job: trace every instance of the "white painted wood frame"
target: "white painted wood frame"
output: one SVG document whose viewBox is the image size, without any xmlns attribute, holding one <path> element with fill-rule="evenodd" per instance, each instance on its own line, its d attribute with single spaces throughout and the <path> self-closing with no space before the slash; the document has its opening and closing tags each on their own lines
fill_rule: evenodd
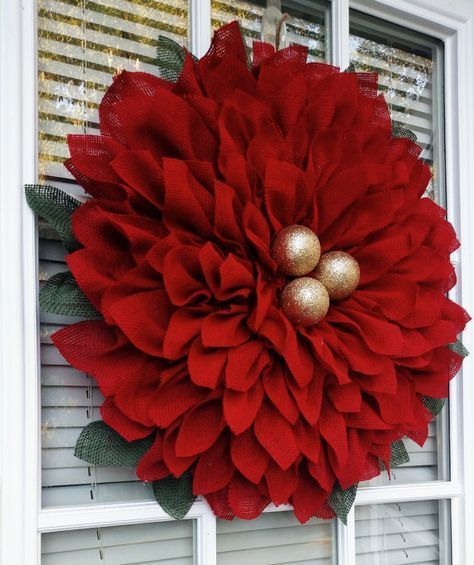
<svg viewBox="0 0 474 565">
<path fill-rule="evenodd" d="M 1 0 L 0 6 L 0 283 L 1 453 L 0 559 L 4 565 L 40 565 L 40 533 L 74 529 L 132 524 L 170 520 L 157 504 L 151 502 L 40 509 L 40 425 L 38 327 L 35 218 L 24 201 L 22 185 L 36 182 L 37 131 L 36 78 L 36 5 L 34 0 Z M 332 0 L 332 62 L 346 69 L 349 58 L 349 7 L 440 39 L 445 47 L 445 112 L 447 204 L 449 217 L 464 245 L 453 258 L 457 266 L 459 282 L 453 295 L 469 312 L 474 312 L 474 203 L 471 168 L 474 128 L 472 105 L 474 44 L 472 28 L 474 9 L 463 15 L 455 0 L 444 4 L 421 0 Z M 459 376 L 451 383 L 450 418 L 450 481 L 360 488 L 355 505 L 377 504 L 401 501 L 444 499 L 451 500 L 452 546 L 452 565 L 474 564 L 474 543 L 470 532 L 474 531 L 474 485 L 471 478 L 474 471 L 474 411 L 473 356 L 464 360 L 463 377 Z M 206 503 L 197 501 L 186 518 L 196 520 L 196 565 L 216 565 L 216 520 Z M 191 5 L 191 44 L 194 52 L 201 56 L 206 50 L 211 37 L 210 0 L 192 0 Z M 340 565 L 355 565 L 355 524 L 352 510 L 347 526 L 335 525 L 337 555 L 334 562 Z M 472 325 L 464 334 L 463 343 L 474 353 L 474 331 Z M 270 507 L 268 512 L 288 509 Z"/>
</svg>

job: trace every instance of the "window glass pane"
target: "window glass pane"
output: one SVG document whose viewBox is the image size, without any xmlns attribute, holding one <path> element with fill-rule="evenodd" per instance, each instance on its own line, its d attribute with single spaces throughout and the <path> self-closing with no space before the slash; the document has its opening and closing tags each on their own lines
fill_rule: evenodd
<svg viewBox="0 0 474 565">
<path fill-rule="evenodd" d="M 245 563 L 256 565 L 284 564 L 289 565 L 333 565 L 333 521 L 325 521 L 313 518 L 303 525 L 299 523 L 291 512 L 269 512 L 252 521 L 235 519 L 231 521 L 217 520 L 217 565 L 241 565 Z"/>
<path fill-rule="evenodd" d="M 356 548 L 356 565 L 396 565 L 400 564 L 447 565 L 451 563 L 450 555 L 451 553 L 449 537 L 450 525 L 450 516 L 449 501 L 417 501 L 356 507 L 355 514 Z"/>
<path fill-rule="evenodd" d="M 281 12 L 290 16 L 286 22 L 289 44 L 299 44 L 307 46 L 309 50 L 308 61 L 329 61 L 328 41 L 329 19 L 329 2 L 310 0 L 282 0 L 281 5 Z M 261 26 L 263 13 L 267 3 L 263 0 L 255 0 L 251 2 L 240 0 L 212 0 L 212 23 L 214 30 L 224 23 L 238 19 L 242 27 L 249 49 L 252 45 L 252 41 L 261 41 Z"/>
<path fill-rule="evenodd" d="M 359 13 L 351 10 L 350 31 L 350 61 L 357 71 L 377 72 L 379 76 L 379 86 L 385 97 L 390 109 L 394 125 L 407 128 L 417 136 L 417 142 L 423 149 L 422 156 L 429 164 L 433 175 L 433 179 L 428 189 L 428 195 L 440 203 L 444 203 L 444 157 L 443 74 L 443 45 L 440 41 Z"/>
<path fill-rule="evenodd" d="M 103 0 L 96 2 L 89 0 L 38 0 L 39 103 L 39 171 L 41 179 L 66 176 L 62 162 L 68 155 L 64 137 L 69 133 L 94 133 L 98 128 L 97 108 L 105 90 L 116 73 L 124 69 L 135 71 L 141 70 L 153 72 L 158 35 L 167 35 L 183 44 L 187 44 L 188 28 L 188 0 Z"/>
<path fill-rule="evenodd" d="M 82 194 L 82 190 L 73 180 L 62 164 L 68 154 L 66 135 L 72 133 L 98 133 L 98 105 L 114 74 L 124 69 L 157 72 L 154 64 L 158 35 L 166 35 L 185 45 L 188 41 L 188 0 L 64 0 L 38 0 L 38 24 L 39 78 L 38 82 L 39 158 L 39 181 L 60 187 L 73 194 Z M 92 380 L 68 366 L 51 343 L 51 334 L 65 324 L 78 321 L 77 319 L 41 314 L 42 438 L 43 506 L 96 503 L 118 500 L 153 499 L 150 486 L 139 482 L 132 470 L 100 468 L 88 465 L 74 457 L 74 445 L 83 426 L 100 417 L 98 409 L 103 398 Z M 55 273 L 66 270 L 64 251 L 55 234 L 40 222 L 39 268 L 40 284 Z"/>
<path fill-rule="evenodd" d="M 192 520 L 183 521 L 120 526 L 42 534 L 42 565 L 146 565 L 193 565 L 194 543 L 194 525 Z"/>
<path fill-rule="evenodd" d="M 377 72 L 379 76 L 379 87 L 389 105 L 394 126 L 407 128 L 417 136 L 417 142 L 423 149 L 421 156 L 430 166 L 433 177 L 426 194 L 442 205 L 445 203 L 443 83 L 443 44 L 437 40 L 365 15 L 351 10 L 350 21 L 350 61 L 356 71 Z M 386 473 L 367 483 L 371 485 L 426 481 L 449 478 L 449 455 L 447 441 L 448 411 L 446 406 L 440 416 L 430 424 L 428 440 L 422 449 L 409 439 L 404 440 L 411 461 L 392 471 L 391 482 Z"/>
</svg>

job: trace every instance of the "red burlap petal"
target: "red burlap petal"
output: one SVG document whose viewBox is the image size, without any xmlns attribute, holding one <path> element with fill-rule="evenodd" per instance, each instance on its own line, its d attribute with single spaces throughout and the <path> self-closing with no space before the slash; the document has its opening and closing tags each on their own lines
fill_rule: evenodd
<svg viewBox="0 0 474 565">
<path fill-rule="evenodd" d="M 257 440 L 253 431 L 248 430 L 232 437 L 231 454 L 232 460 L 235 466 L 243 476 L 255 484 L 259 483 L 267 467 L 270 460 L 270 456 L 267 451 L 263 448 Z"/>
<path fill-rule="evenodd" d="M 214 492 L 223 488 L 228 485 L 234 473 L 234 467 L 230 458 L 229 447 L 229 439 L 226 435 L 222 435 L 212 447 L 201 455 L 194 470 L 193 479 L 193 490 L 195 494 L 206 494 Z"/>
<path fill-rule="evenodd" d="M 178 456 L 185 457 L 202 453 L 211 447 L 219 436 L 224 427 L 224 421 L 222 415 L 222 408 L 218 402 L 213 401 L 199 406 L 185 416 L 179 430 L 176 442 L 176 453 Z"/>
<path fill-rule="evenodd" d="M 255 434 L 259 442 L 268 452 L 280 467 L 285 470 L 295 461 L 299 454 L 294 433 L 288 421 L 270 404 L 264 403 L 256 417 L 254 426 Z"/>
<path fill-rule="evenodd" d="M 261 494 L 257 486 L 247 480 L 243 477 L 236 474 L 228 486 L 228 500 L 230 509 L 236 517 L 244 519 L 252 519 L 258 517 L 266 506 L 270 503 L 270 500 Z"/>
<path fill-rule="evenodd" d="M 241 433 L 249 428 L 255 420 L 261 406 L 264 393 L 262 385 L 258 379 L 252 388 L 246 391 L 242 392 L 227 389 L 224 394 L 223 401 L 223 408 L 225 420 L 230 429 L 236 434 Z"/>
<path fill-rule="evenodd" d="M 137 476 L 143 481 L 154 481 L 162 479 L 170 475 L 169 470 L 163 459 L 163 438 L 161 435 L 157 435 L 153 444 L 146 454 L 140 459 L 136 469 Z"/>
</svg>

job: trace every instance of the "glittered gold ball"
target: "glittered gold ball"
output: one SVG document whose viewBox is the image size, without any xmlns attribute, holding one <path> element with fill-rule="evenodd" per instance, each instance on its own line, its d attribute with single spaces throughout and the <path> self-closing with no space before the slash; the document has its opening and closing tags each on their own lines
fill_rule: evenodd
<svg viewBox="0 0 474 565">
<path fill-rule="evenodd" d="M 321 282 L 327 290 L 331 300 L 341 300 L 350 296 L 358 286 L 360 279 L 360 270 L 358 262 L 348 253 L 340 251 L 332 251 L 322 255 L 318 264 L 311 276 Z"/>
<path fill-rule="evenodd" d="M 330 303 L 328 292 L 324 286 L 318 281 L 310 277 L 301 277 L 289 282 L 284 288 L 281 295 L 281 307 L 284 314 L 293 322 L 306 327 L 316 324 L 326 316 Z"/>
<path fill-rule="evenodd" d="M 310 229 L 304 226 L 298 225 L 293 225 L 282 229 L 275 238 L 272 248 L 272 256 L 276 263 L 280 272 L 290 276 L 302 276 L 311 272 L 316 266 L 319 260 L 321 252 L 320 242 L 316 234 Z"/>
</svg>

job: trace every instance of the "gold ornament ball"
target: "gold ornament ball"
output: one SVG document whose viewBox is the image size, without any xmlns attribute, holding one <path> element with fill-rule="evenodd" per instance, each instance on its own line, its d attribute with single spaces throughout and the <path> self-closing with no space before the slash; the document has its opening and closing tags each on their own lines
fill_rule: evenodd
<svg viewBox="0 0 474 565">
<path fill-rule="evenodd" d="M 293 225 L 282 229 L 277 235 L 272 246 L 272 256 L 276 263 L 280 272 L 290 276 L 301 276 L 309 274 L 316 266 L 319 260 L 321 252 L 321 248 L 319 240 L 316 234 L 310 229 L 304 226 L 298 225 Z"/>
<path fill-rule="evenodd" d="M 306 327 L 311 326 L 316 324 L 326 316 L 330 303 L 328 292 L 324 286 L 318 281 L 310 277 L 302 277 L 293 280 L 286 285 L 283 290 L 281 296 L 281 307 L 284 314 L 293 322 Z"/>
<path fill-rule="evenodd" d="M 358 262 L 348 253 L 340 251 L 332 251 L 322 255 L 318 264 L 311 276 L 321 282 L 327 290 L 331 300 L 341 300 L 350 296 L 358 286 L 360 279 L 360 270 Z"/>
</svg>

